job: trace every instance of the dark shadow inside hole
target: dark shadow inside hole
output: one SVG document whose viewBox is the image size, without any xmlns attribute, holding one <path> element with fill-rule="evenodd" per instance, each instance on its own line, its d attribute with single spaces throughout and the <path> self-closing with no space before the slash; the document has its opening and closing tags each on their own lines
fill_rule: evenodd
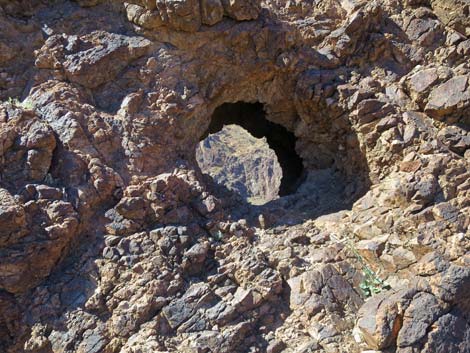
<svg viewBox="0 0 470 353">
<path fill-rule="evenodd" d="M 236 124 L 247 130 L 250 134 L 257 138 L 265 137 L 269 146 L 276 154 L 283 173 L 279 192 L 279 196 L 285 196 L 295 192 L 303 180 L 304 176 L 304 169 L 302 160 L 295 150 L 296 138 L 294 134 L 281 125 L 272 122 L 266 119 L 266 114 L 262 104 L 258 102 L 256 103 L 239 102 L 235 103 L 225 103 L 215 109 L 208 129 L 205 134 L 201 138 L 202 141 L 210 134 L 218 133 L 226 125 Z"/>
</svg>

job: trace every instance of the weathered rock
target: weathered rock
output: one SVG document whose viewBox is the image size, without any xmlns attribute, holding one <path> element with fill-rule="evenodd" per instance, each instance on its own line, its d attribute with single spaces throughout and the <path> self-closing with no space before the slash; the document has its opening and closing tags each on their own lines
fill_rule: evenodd
<svg viewBox="0 0 470 353">
<path fill-rule="evenodd" d="M 436 14 L 443 23 L 447 25 L 452 27 L 461 33 L 468 36 L 470 34 L 469 30 L 470 24 L 468 17 L 469 11 L 469 4 L 467 0 L 451 0 L 447 1 L 437 0 L 431 0 L 430 2 L 432 7 Z"/>
<path fill-rule="evenodd" d="M 63 68 L 65 74 L 70 81 L 80 84 L 88 88 L 94 88 L 112 79 L 124 68 L 132 61 L 144 55 L 149 51 L 151 44 L 149 41 L 141 37 L 131 37 L 103 32 L 96 32 L 83 37 L 71 36 L 53 36 L 48 39 L 45 44 L 37 53 L 36 66 L 43 68 L 56 69 Z"/>
<path fill-rule="evenodd" d="M 27 231 L 26 226 L 26 222 L 25 211 L 23 207 L 19 205 L 8 191 L 4 189 L 0 189 L 0 199 L 1 203 L 0 210 L 0 218 L 2 226 L 0 233 L 0 245 L 3 246 L 17 242 L 19 238 L 25 235 Z"/>
<path fill-rule="evenodd" d="M 426 113 L 437 119 L 447 119 L 451 122 L 456 122 L 461 121 L 468 124 L 466 113 L 470 105 L 470 101 L 469 78 L 468 76 L 456 76 L 433 90 L 430 95 L 428 103 L 426 106 Z"/>
<path fill-rule="evenodd" d="M 221 0 L 225 13 L 230 17 L 236 20 L 242 21 L 245 20 L 252 20 L 257 19 L 260 11 L 260 5 L 258 0 Z"/>
<path fill-rule="evenodd" d="M 0 1 L 0 98 L 11 102 L 0 104 L 0 351 L 9 353 L 80 352 L 312 352 L 359 352 L 364 349 L 404 353 L 469 352 L 468 335 L 470 242 L 467 235 L 470 223 L 469 127 L 468 0 L 298 1 L 206 0 L 54 1 Z M 271 182 L 273 153 L 255 156 L 260 150 L 242 143 L 251 162 L 244 175 L 257 173 L 255 187 L 269 183 L 270 203 L 253 206 L 203 174 L 196 164 L 196 146 L 209 133 L 220 131 L 228 122 L 246 126 L 274 150 L 283 176 L 278 194 Z M 354 323 L 366 342 L 355 341 Z M 240 145 L 226 155 L 234 158 Z"/>
<path fill-rule="evenodd" d="M 201 0 L 201 20 L 203 24 L 209 25 L 213 25 L 221 21 L 223 17 L 224 13 L 224 9 L 220 0 Z"/>
<path fill-rule="evenodd" d="M 201 20 L 205 24 L 215 24 L 221 20 L 214 11 L 213 5 L 208 7 L 206 3 L 201 10 L 199 1 L 193 0 L 157 0 L 141 6 L 134 4 L 125 4 L 128 19 L 138 25 L 148 29 L 154 29 L 165 26 L 178 31 L 195 32 L 201 27 Z M 201 11 L 205 11 L 202 15 L 206 17 L 201 18 Z"/>
<path fill-rule="evenodd" d="M 215 181 L 235 191 L 245 198 L 256 204 L 264 204 L 278 197 L 282 176 L 282 170 L 275 152 L 270 148 L 265 139 L 258 139 L 249 134 L 246 130 L 236 125 L 227 125 L 219 133 L 209 136 L 201 142 L 196 152 L 196 157 L 201 170 L 213 177 Z"/>
<path fill-rule="evenodd" d="M 320 270 L 313 272 L 307 272 L 297 277 L 292 278 L 288 281 L 291 292 L 290 304 L 292 309 L 303 307 L 307 312 L 312 314 L 316 311 L 322 310 L 325 306 L 334 305 L 335 302 L 347 303 L 353 307 L 357 307 L 361 305 L 362 301 L 355 291 L 350 286 L 339 274 L 333 266 L 326 266 Z M 328 290 L 334 296 L 329 304 L 325 297 Z"/>
<path fill-rule="evenodd" d="M 463 129 L 456 126 L 450 126 L 446 127 L 439 132 L 439 136 L 444 143 L 453 151 L 463 155 L 470 147 L 470 137 L 469 132 Z"/>
<path fill-rule="evenodd" d="M 52 129 L 30 112 L 21 112 L 17 109 L 12 109 L 9 113 L 11 116 L 9 121 L 2 124 L 3 130 L 1 137 L 3 146 L 0 151 L 2 158 L 1 163 L 3 171 L 3 182 L 17 187 L 21 187 L 25 185 L 27 181 L 40 182 L 45 178 L 51 166 L 53 152 L 56 147 L 56 141 Z"/>
<path fill-rule="evenodd" d="M 418 349 L 423 352 L 444 352 L 450 347 L 459 351 L 466 351 L 468 344 L 464 332 L 468 332 L 468 325 L 461 315 L 467 310 L 469 302 L 468 296 L 465 291 L 469 283 L 468 278 L 469 272 L 463 267 L 452 266 L 445 268 L 438 268 L 432 279 L 423 278 L 416 281 L 412 288 L 382 294 L 368 301 L 360 311 L 357 326 L 369 348 L 376 349 L 383 349 L 397 345 L 396 352 L 406 352 L 410 349 Z M 448 341 L 448 334 L 451 329 L 460 331 L 452 342 Z M 442 326 L 445 321 L 450 327 Z"/>
</svg>

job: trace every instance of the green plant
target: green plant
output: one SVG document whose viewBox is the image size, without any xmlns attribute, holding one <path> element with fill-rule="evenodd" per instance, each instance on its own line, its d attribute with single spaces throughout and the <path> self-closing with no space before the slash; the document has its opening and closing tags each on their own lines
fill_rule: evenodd
<svg viewBox="0 0 470 353">
<path fill-rule="evenodd" d="M 17 98 L 8 97 L 7 103 L 13 106 L 22 108 L 28 110 L 32 110 L 34 109 L 34 105 L 28 100 L 27 99 L 22 102 Z"/>
<path fill-rule="evenodd" d="M 363 280 L 359 286 L 366 296 L 369 297 L 375 294 L 378 294 L 383 291 L 391 289 L 390 285 L 377 276 L 378 275 L 367 266 L 365 266 L 362 271 L 364 276 Z"/>
<path fill-rule="evenodd" d="M 382 291 L 391 289 L 390 285 L 380 278 L 368 265 L 365 260 L 360 254 L 355 247 L 353 242 L 350 240 L 351 238 L 347 236 L 344 236 L 345 242 L 347 246 L 354 255 L 360 264 L 361 268 L 364 278 L 359 286 L 362 291 L 366 297 L 381 293 Z"/>
<path fill-rule="evenodd" d="M 390 285 L 389 285 L 376 274 L 367 264 L 363 257 L 359 253 L 352 242 L 349 242 L 349 247 L 361 265 L 364 278 L 359 286 L 367 298 L 375 294 L 378 294 L 383 291 L 391 289 Z"/>
<path fill-rule="evenodd" d="M 16 98 L 9 97 L 7 101 L 9 105 L 16 106 L 18 106 L 20 103 L 18 99 Z"/>
<path fill-rule="evenodd" d="M 223 233 L 219 230 L 218 230 L 212 234 L 212 237 L 217 241 L 221 241 L 223 237 Z"/>
</svg>

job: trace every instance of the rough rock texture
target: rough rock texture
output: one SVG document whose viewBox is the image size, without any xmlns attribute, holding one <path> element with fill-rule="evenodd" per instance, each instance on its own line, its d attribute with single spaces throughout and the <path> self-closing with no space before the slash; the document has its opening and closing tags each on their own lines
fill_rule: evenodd
<svg viewBox="0 0 470 353">
<path fill-rule="evenodd" d="M 395 346 L 397 352 L 417 351 L 422 352 L 464 352 L 470 350 L 470 344 L 468 314 L 470 307 L 470 272 L 468 266 L 459 266 L 447 263 L 439 256 L 434 253 L 430 253 L 421 259 L 416 266 L 418 277 L 414 280 L 414 284 L 403 288 L 398 288 L 393 293 L 387 292 L 370 299 L 360 310 L 357 326 L 368 345 L 376 349 L 383 349 Z"/>
<path fill-rule="evenodd" d="M 269 146 L 265 139 L 256 139 L 245 130 L 237 125 L 227 125 L 218 133 L 209 136 L 200 143 L 196 151 L 196 158 L 202 172 L 210 175 L 218 183 L 236 192 L 253 203 L 258 204 L 263 204 L 278 198 L 282 175 L 282 170 L 275 153 Z"/>
<path fill-rule="evenodd" d="M 222 21 L 224 15 L 239 21 L 257 19 L 260 12 L 260 4 L 255 0 L 156 0 L 158 1 L 147 0 L 139 1 L 135 0 L 125 4 L 126 11 L 128 20 L 146 29 L 156 29 L 160 27 L 165 27 L 175 30 L 190 32 L 194 32 L 198 31 L 202 24 L 207 25 L 214 25 Z"/>
<path fill-rule="evenodd" d="M 470 173 L 470 37 L 468 0 L 335 0 L 317 1 L 195 0 L 121 1 L 116 0 L 0 1 L 0 213 L 0 351 L 9 353 L 226 352 L 357 352 L 375 350 L 386 352 L 465 352 L 469 351 Z M 259 206 L 248 204 L 201 173 L 195 158 L 196 147 L 208 130 L 213 113 L 221 104 L 234 102 L 261 103 L 267 119 L 291 132 L 305 169 L 305 180 L 295 193 Z"/>
</svg>

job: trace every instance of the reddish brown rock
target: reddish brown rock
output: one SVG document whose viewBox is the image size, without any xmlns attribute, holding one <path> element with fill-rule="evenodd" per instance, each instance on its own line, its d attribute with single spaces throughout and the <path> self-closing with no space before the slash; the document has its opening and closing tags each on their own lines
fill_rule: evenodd
<svg viewBox="0 0 470 353">
<path fill-rule="evenodd" d="M 470 205 L 468 126 L 467 0 L 427 1 L 416 0 L 344 1 L 159 0 L 54 2 L 0 1 L 0 98 L 0 131 L 0 350 L 10 353 L 81 352 L 277 352 L 359 352 L 367 348 L 395 352 L 468 352 L 468 284 Z M 248 126 L 274 150 L 289 187 L 263 205 L 251 205 L 201 172 L 195 161 L 198 142 L 228 122 Z M 267 158 L 255 164 L 261 169 L 257 180 L 272 174 Z M 243 164 L 253 176 L 253 164 Z M 230 168 L 230 158 L 219 168 Z M 360 330 L 364 342 L 355 342 Z"/>
</svg>

